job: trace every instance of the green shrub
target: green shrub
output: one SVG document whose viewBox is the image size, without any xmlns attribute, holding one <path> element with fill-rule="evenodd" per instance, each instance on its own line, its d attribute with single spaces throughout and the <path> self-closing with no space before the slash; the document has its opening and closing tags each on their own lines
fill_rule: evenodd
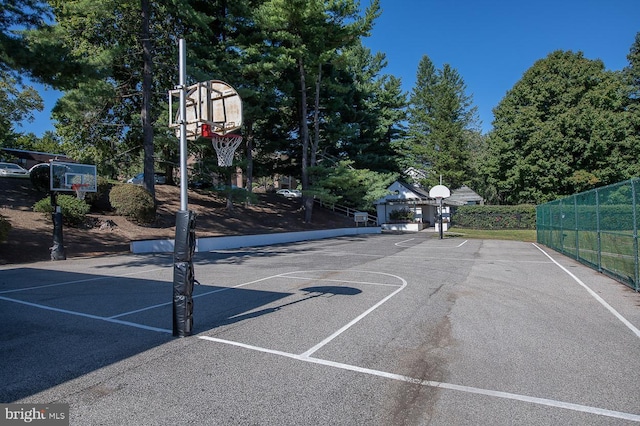
<svg viewBox="0 0 640 426">
<path fill-rule="evenodd" d="M 90 207 L 84 200 L 80 200 L 74 195 L 68 195 L 64 194 L 57 196 L 57 203 L 60 207 L 64 223 L 71 226 L 77 226 L 81 224 L 85 221 L 87 212 L 89 214 Z M 34 204 L 33 209 L 35 212 L 39 212 L 51 214 L 53 211 L 53 207 L 51 206 L 50 197 L 45 197 Z"/>
<path fill-rule="evenodd" d="M 109 199 L 111 206 L 115 209 L 117 214 L 123 216 L 127 217 L 139 223 L 152 223 L 155 219 L 155 208 L 154 199 L 148 191 L 140 185 L 126 184 L 113 186 L 109 194 Z"/>
<path fill-rule="evenodd" d="M 231 200 L 232 203 L 241 203 L 256 204 L 258 203 L 258 199 L 257 195 L 253 193 L 249 193 L 246 188 L 231 188 L 226 187 L 222 188 L 214 189 L 212 192 Z"/>
<path fill-rule="evenodd" d="M 94 193 L 92 192 L 86 194 L 85 197 L 86 202 L 93 208 L 100 210 L 111 210 L 111 206 L 109 203 L 109 193 L 113 185 L 113 184 L 103 177 L 98 176 L 97 181 L 97 192 Z"/>
<path fill-rule="evenodd" d="M 403 208 L 394 210 L 389 213 L 389 220 L 396 222 L 412 222 L 414 218 L 414 213 L 411 209 L 407 208 Z"/>
<path fill-rule="evenodd" d="M 12 226 L 11 225 L 3 216 L 0 216 L 0 242 L 2 242 L 6 241 L 9 232 Z"/>
<path fill-rule="evenodd" d="M 453 218 L 453 222 L 456 227 L 477 229 L 536 229 L 536 213 L 535 206 L 531 205 L 517 205 L 513 206 L 495 205 L 468 205 L 456 208 Z"/>
</svg>

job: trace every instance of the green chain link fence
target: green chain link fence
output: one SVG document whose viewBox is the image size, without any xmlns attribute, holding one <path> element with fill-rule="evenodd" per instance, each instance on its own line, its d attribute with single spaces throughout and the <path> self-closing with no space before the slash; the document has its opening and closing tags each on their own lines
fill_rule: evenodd
<svg viewBox="0 0 640 426">
<path fill-rule="evenodd" d="M 599 188 L 536 206 L 536 225 L 538 242 L 588 265 L 620 281 L 639 292 L 640 290 L 638 233 L 640 217 L 637 210 L 640 200 L 640 177 L 631 180 Z"/>
</svg>

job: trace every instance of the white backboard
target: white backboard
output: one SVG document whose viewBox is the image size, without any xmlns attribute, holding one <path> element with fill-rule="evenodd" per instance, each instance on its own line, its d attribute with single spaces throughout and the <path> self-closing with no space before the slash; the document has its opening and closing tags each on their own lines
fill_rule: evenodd
<svg viewBox="0 0 640 426">
<path fill-rule="evenodd" d="M 201 130 L 202 124 L 208 124 L 214 133 L 221 135 L 233 132 L 242 126 L 242 101 L 236 90 L 228 84 L 219 80 L 211 80 L 189 86 L 186 91 L 186 114 L 185 121 L 187 129 L 187 138 L 192 140 L 202 135 Z M 176 129 L 176 134 L 179 138 L 181 118 L 179 108 L 177 113 L 173 114 L 173 104 L 180 95 L 180 89 L 170 91 L 170 122 L 169 127 Z"/>
<path fill-rule="evenodd" d="M 451 196 L 449 188 L 443 185 L 436 185 L 430 189 L 429 193 L 429 197 L 438 199 L 439 198 L 447 198 Z"/>
</svg>

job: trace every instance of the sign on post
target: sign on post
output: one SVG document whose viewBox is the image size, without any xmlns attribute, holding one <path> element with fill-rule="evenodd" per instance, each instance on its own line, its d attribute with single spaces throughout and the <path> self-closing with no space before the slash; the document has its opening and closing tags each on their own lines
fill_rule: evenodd
<svg viewBox="0 0 640 426">
<path fill-rule="evenodd" d="M 354 221 L 358 227 L 360 223 L 364 223 L 366 227 L 367 226 L 368 220 L 368 213 L 366 212 L 355 212 L 354 215 Z"/>
</svg>

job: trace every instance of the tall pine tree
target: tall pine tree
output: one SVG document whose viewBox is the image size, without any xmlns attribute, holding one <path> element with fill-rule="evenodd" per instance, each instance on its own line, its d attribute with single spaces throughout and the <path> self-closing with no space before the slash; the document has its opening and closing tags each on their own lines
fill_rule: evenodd
<svg viewBox="0 0 640 426">
<path fill-rule="evenodd" d="M 408 138 L 401 143 L 400 150 L 405 156 L 405 166 L 428 171 L 428 176 L 420 183 L 427 187 L 438 184 L 441 176 L 444 184 L 453 188 L 470 183 L 473 177 L 473 169 L 470 162 L 470 132 L 477 132 L 477 108 L 473 106 L 472 97 L 466 93 L 466 86 L 463 79 L 456 70 L 446 63 L 442 69 L 437 69 L 426 54 L 419 63 L 416 82 L 410 98 Z"/>
</svg>

